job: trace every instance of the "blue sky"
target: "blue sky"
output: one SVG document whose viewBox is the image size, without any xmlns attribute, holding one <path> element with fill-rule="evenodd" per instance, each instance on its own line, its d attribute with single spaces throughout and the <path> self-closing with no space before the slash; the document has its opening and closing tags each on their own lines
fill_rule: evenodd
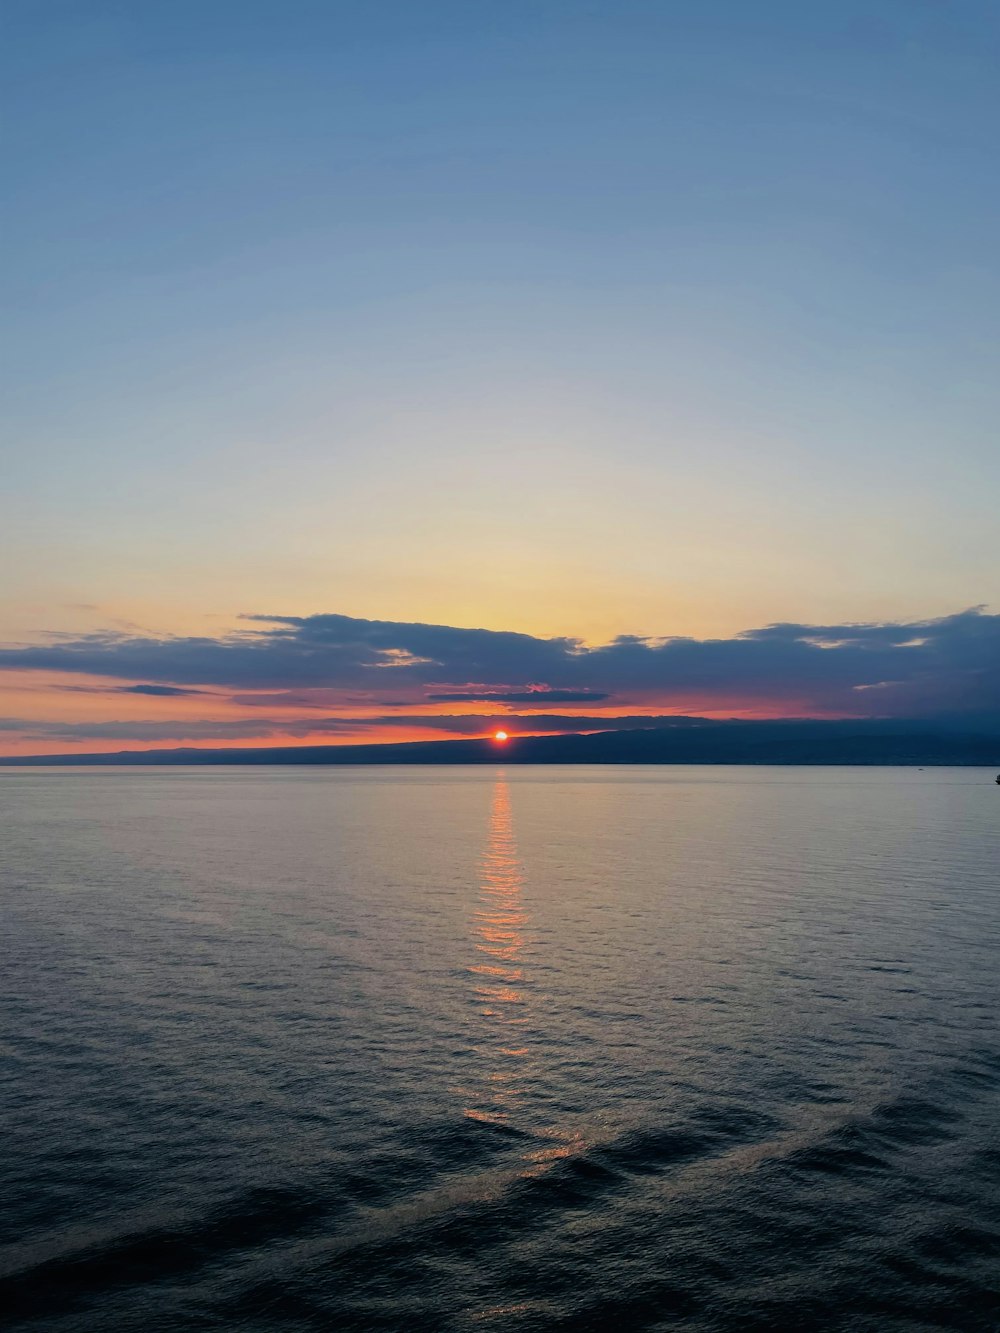
<svg viewBox="0 0 1000 1333">
<path fill-rule="evenodd" d="M 465 0 L 461 3 L 56 3 L 16 0 L 6 7 L 5 298 L 13 331 L 5 351 L 4 560 L 14 571 L 0 603 L 0 635 L 9 643 L 133 626 L 142 634 L 221 635 L 243 614 L 330 614 L 607 640 L 619 635 L 723 637 L 771 622 L 915 621 L 1000 602 L 996 542 L 999 275 L 996 251 L 999 9 L 976 0 L 841 3 Z"/>
</svg>

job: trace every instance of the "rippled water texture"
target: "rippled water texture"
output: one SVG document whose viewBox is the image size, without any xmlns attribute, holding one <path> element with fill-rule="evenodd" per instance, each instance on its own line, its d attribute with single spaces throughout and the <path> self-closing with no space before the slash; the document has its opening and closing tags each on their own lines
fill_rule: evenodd
<svg viewBox="0 0 1000 1333">
<path fill-rule="evenodd" d="M 0 771 L 4 958 L 2 1303 L 14 1327 L 53 1330 L 603 1330 L 985 1330 L 1000 1327 L 1000 1035 L 996 1025 L 1000 792 L 983 771 L 653 768 L 567 769 Z"/>
</svg>

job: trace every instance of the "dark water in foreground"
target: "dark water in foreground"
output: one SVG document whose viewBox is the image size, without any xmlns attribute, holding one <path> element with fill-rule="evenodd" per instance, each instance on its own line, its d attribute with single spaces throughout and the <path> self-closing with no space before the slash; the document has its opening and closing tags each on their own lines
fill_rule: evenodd
<svg viewBox="0 0 1000 1333">
<path fill-rule="evenodd" d="M 1000 796 L 990 774 L 971 770 L 599 769 L 0 771 L 4 919 L 0 1299 L 11 1327 L 53 1330 L 638 1330 L 985 1330 L 1000 1327 L 1000 1032 L 997 1028 Z"/>
</svg>

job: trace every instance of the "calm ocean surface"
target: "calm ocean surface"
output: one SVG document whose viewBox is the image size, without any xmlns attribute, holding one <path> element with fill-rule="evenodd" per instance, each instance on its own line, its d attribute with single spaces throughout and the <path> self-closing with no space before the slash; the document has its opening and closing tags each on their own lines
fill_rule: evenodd
<svg viewBox="0 0 1000 1333">
<path fill-rule="evenodd" d="M 1000 1327 L 1000 790 L 983 770 L 512 767 L 403 769 L 0 770 L 3 1031 L 0 1298 L 10 1329 L 80 1330 L 441 1330 L 991 1330 Z"/>
</svg>

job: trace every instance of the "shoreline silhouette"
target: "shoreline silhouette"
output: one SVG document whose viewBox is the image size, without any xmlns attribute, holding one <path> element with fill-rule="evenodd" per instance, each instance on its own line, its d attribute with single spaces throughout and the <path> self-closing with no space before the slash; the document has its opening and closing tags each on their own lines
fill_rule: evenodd
<svg viewBox="0 0 1000 1333">
<path fill-rule="evenodd" d="M 1000 763 L 1000 729 L 948 722 L 865 720 L 717 721 L 682 718 L 665 727 L 519 737 L 513 730 L 501 749 L 493 737 L 390 743 L 239 748 L 178 748 L 0 757 L 0 765 L 27 766 L 68 765 L 313 765 L 456 764 L 677 764 L 906 766 L 995 767 Z"/>
</svg>

